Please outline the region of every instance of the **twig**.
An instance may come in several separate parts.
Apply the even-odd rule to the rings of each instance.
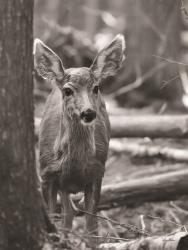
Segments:
[[[181,65],[188,66],[188,64],[181,62],[171,59],[163,57],[156,55],[152,55],[152,56],[163,60],[169,63],[171,63]]]
[[[188,211],[184,209],[181,208],[172,201],[170,203],[171,206],[175,208],[175,209],[181,213],[185,213],[183,214],[188,215]]]
[[[142,215],[144,214],[140,215],[140,219],[141,225],[142,230],[145,231],[146,227],[144,220],[144,215]]]
[[[164,102],[159,109],[157,113],[159,115],[163,114],[165,111],[167,107],[167,103],[165,102]]]
[[[103,220],[109,221],[114,224],[122,227],[127,229],[128,230],[132,232],[136,232],[144,235],[151,236],[151,234],[149,232],[145,231],[144,231],[141,229],[140,229],[133,225],[121,223],[118,222],[109,218],[104,217],[99,215],[96,215],[86,211],[78,209],[80,212],[96,217]]]
[[[108,226],[111,230],[116,238],[120,237],[119,236],[118,234],[112,225],[112,224],[109,220],[109,216],[108,218],[106,214],[104,211],[101,211],[102,216],[108,219],[108,220],[106,220]]]
[[[64,228],[63,228],[60,230],[64,233],[65,232],[69,234],[73,235],[79,238],[82,242],[87,243],[87,240],[86,242],[85,237],[86,235],[83,236],[70,229]],[[64,238],[67,239],[69,238]]]
[[[162,89],[165,87],[166,87],[166,85],[174,81],[175,80],[180,78],[179,74],[178,76],[177,74],[176,76],[168,80],[164,80],[162,83],[163,85],[159,88]]]
[[[179,69],[179,73],[181,81],[183,87],[183,91],[184,90],[186,95],[188,95],[188,76],[185,69],[185,66],[180,66]]]
[[[174,220],[177,224],[181,224],[181,221],[180,220],[174,212],[174,210],[173,212],[171,208],[168,213],[169,213],[169,214]]]
[[[185,1],[181,0],[181,9],[184,14],[186,19],[188,18],[188,13],[185,7],[184,2]]]
[[[184,226],[181,224],[179,224],[173,221],[169,220],[165,220],[159,217],[150,215],[144,215],[150,218],[158,220],[164,223],[170,223],[176,225],[176,226],[181,228]]]
[[[108,231],[105,237],[105,243],[108,242],[109,242],[107,237],[109,236],[109,232]]]
[[[167,64],[163,62],[164,63],[160,63],[155,66],[150,70],[143,75],[143,76],[138,78],[132,83],[123,87],[122,87],[115,92],[109,95],[109,96],[114,97],[124,94],[133,90],[139,87],[149,78],[158,71],[165,67]]]
[[[119,240],[126,241],[130,241],[130,239],[120,238],[122,237],[118,237],[106,236],[108,237],[104,236],[99,236],[93,235],[89,237],[94,238],[101,238],[108,239]],[[87,237],[87,236],[86,235],[86,237]]]

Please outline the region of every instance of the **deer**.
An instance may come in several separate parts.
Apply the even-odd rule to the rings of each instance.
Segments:
[[[105,168],[105,163],[107,159],[110,136],[110,123],[105,104],[100,91],[100,86],[103,79],[109,76],[114,76],[121,66],[124,59],[125,43],[123,35],[118,34],[111,42],[100,51],[89,68],[85,67],[65,69],[59,56],[39,39],[35,39],[34,44],[34,67],[36,72],[44,79],[52,82],[52,91],[47,99],[42,120],[40,127],[39,137],[40,171],[42,182],[42,193],[49,212],[52,214],[55,212],[57,200],[57,194],[60,195],[63,213],[63,224],[65,229],[71,229],[75,211],[70,195],[80,192],[84,192],[84,208],[86,212],[86,228],[87,232],[97,235],[97,217],[96,219],[97,208],[100,200],[101,186]]]

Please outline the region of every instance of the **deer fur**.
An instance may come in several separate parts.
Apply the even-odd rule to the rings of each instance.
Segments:
[[[86,229],[90,232],[97,234],[97,219],[89,214],[90,213],[96,214],[100,196],[101,185],[105,167],[105,163],[107,158],[110,135],[110,125],[104,101],[98,88],[102,79],[110,75],[114,75],[121,65],[124,58],[125,43],[122,35],[117,35],[114,40],[99,53],[90,68],[76,68],[64,69],[61,59],[49,48],[40,40],[36,39],[34,45],[34,63],[36,71],[45,79],[50,80],[53,85],[53,89],[47,100],[39,134],[40,160],[40,171],[43,182],[42,185],[43,195],[48,207],[50,213],[54,213],[57,199],[57,193],[60,193],[64,217],[64,227],[71,228],[74,215],[73,207],[69,198],[69,194],[83,191],[85,195],[85,210],[89,213],[86,216]]]

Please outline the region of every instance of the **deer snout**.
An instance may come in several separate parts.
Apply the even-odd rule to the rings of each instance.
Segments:
[[[96,117],[96,112],[94,110],[88,109],[86,110],[81,112],[81,118],[84,122],[89,123],[93,121]]]

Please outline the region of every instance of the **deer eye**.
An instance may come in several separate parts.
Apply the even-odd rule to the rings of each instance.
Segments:
[[[94,86],[93,91],[94,94],[98,94],[99,88],[99,86]]]
[[[73,90],[70,88],[67,87],[63,89],[63,91],[66,97],[67,96],[73,95]]]

